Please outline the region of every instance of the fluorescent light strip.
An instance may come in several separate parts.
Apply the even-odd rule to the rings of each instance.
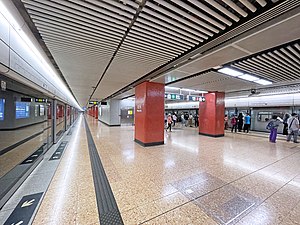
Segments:
[[[164,88],[174,90],[178,90],[190,92],[201,93],[209,93],[206,91],[197,90],[191,89],[182,88],[174,87],[167,86]]]
[[[238,76],[238,78],[243,79],[249,81],[253,81],[261,79],[260,78],[247,74],[243,74],[245,75]]]
[[[181,88],[175,87],[166,86],[165,88],[175,90],[179,90]]]
[[[232,69],[227,67],[225,67],[223,68],[218,70],[218,72],[220,72],[230,76],[236,77],[242,75],[243,75],[243,73]]]
[[[42,68],[44,68],[47,73],[49,79],[52,80],[54,85],[56,84],[73,103],[78,109],[82,110],[73,96],[68,89],[64,83],[52,68],[47,62],[42,55],[19,25],[12,15],[8,10],[4,4],[0,1],[0,13],[5,17],[8,22],[15,30],[18,34],[20,38],[19,40],[20,40],[23,46],[26,50],[31,52],[34,57],[35,60],[41,64]]]
[[[249,74],[245,74],[239,71],[226,67],[223,68],[218,70],[218,72],[224,73],[224,74],[238,78],[249,81],[257,83],[263,85],[268,85],[272,84],[272,82],[262,79],[259,78],[255,76]]]
[[[272,82],[262,79],[258,79],[260,80],[253,81],[253,82],[263,85],[268,85],[272,84]]]

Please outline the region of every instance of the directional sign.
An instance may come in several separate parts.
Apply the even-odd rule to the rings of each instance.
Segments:
[[[89,104],[93,105],[97,105],[98,103],[98,101],[89,101]]]
[[[29,223],[38,204],[43,194],[43,192],[39,193],[38,193],[30,195],[24,196],[13,211],[9,217],[4,224],[5,225],[25,225],[29,224]]]
[[[203,96],[197,96],[191,95],[187,95],[187,100],[190,101],[196,101],[205,102],[205,97]]]
[[[61,158],[62,154],[66,147],[67,143],[65,140],[64,143],[63,141],[52,155],[50,159],[49,158],[49,162],[51,160],[57,160]]]
[[[36,199],[32,199],[29,201],[25,201],[21,206],[22,208],[31,206],[35,200]]]
[[[43,144],[40,148],[27,158],[20,164],[28,164],[32,163],[39,158],[39,157],[43,152],[44,145]]]
[[[165,93],[165,98],[169,100],[184,100],[184,96],[181,94],[167,93]]]
[[[41,98],[35,98],[35,102],[44,103],[48,102],[47,101],[47,99]]]

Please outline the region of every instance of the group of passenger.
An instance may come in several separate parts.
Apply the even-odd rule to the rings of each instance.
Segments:
[[[243,129],[243,132],[245,132],[249,133],[251,121],[251,117],[250,117],[249,113],[246,113],[245,117],[242,113],[239,113],[238,117],[236,114],[232,116],[231,121],[231,132],[235,131],[235,132],[239,131],[240,133]],[[228,128],[228,117],[226,114],[224,120],[225,125],[224,129],[227,130]]]
[[[287,135],[287,142],[290,142],[293,136],[293,142],[295,143],[299,143],[297,140],[299,132],[299,123],[298,114],[296,113],[292,113],[291,115],[287,114],[285,114],[284,119],[282,119],[279,117],[275,115],[273,115],[271,120],[268,123],[266,129],[270,130],[269,142],[276,143],[277,133],[278,128],[281,123],[283,123],[284,127],[283,128],[283,134],[286,135]]]
[[[197,127],[199,126],[199,119],[198,114],[195,113],[194,117],[192,114],[185,113],[181,113],[180,115],[175,114],[177,113],[169,114],[171,113],[167,114],[166,112],[165,117],[165,123],[167,126],[166,131],[168,131],[172,132],[172,126],[173,124],[173,128],[176,124],[177,123],[181,123],[181,127],[193,127],[193,122],[194,124],[194,126]]]

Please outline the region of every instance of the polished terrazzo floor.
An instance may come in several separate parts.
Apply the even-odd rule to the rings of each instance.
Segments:
[[[172,133],[165,133],[165,145],[145,148],[133,142],[134,128],[130,126],[120,127],[108,127],[93,119],[88,116],[88,123],[121,214],[125,224],[264,224],[300,224],[300,146],[279,139],[276,144],[269,143],[267,138],[227,133],[225,137],[219,138],[213,138],[198,135],[196,128],[174,129]],[[99,224],[99,220],[90,162],[86,135],[82,118],[73,133],[72,138],[38,212],[33,224]]]

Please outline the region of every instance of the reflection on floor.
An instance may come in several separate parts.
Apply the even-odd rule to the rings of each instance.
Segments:
[[[223,138],[214,138],[197,135],[197,129],[179,129],[165,135],[165,145],[145,148],[133,142],[134,128],[129,126],[121,127],[108,127],[88,117],[89,126],[124,222],[124,224],[254,224],[300,224],[300,146],[280,140],[275,144],[268,142],[268,138],[256,137],[248,135],[239,135],[228,133]],[[99,224],[99,220],[86,136],[82,119],[73,133],[73,137],[66,150],[65,154],[35,219],[34,224]]]

